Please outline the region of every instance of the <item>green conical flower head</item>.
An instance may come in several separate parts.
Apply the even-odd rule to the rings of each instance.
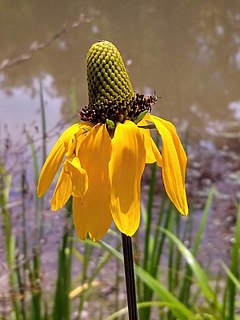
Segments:
[[[117,105],[122,104],[122,107],[135,97],[133,88],[120,53],[116,47],[110,41],[99,41],[91,46],[87,55],[87,79],[88,83],[89,105],[91,107],[98,105],[103,104],[107,107],[109,103],[113,103]]]
[[[156,102],[157,98],[154,96],[145,97],[141,94],[135,93],[123,62],[123,60],[117,48],[110,41],[99,41],[91,46],[87,55],[87,73],[89,100],[89,104],[80,110],[80,117],[82,121],[87,121],[96,124],[100,123],[107,124],[107,128],[112,135],[117,123],[123,123],[127,120],[137,123],[143,118],[145,114],[151,112],[151,108]]]

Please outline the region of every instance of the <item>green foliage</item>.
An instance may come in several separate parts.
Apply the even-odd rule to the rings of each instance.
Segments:
[[[56,284],[53,312],[52,319],[57,320],[65,320],[70,319],[70,311],[71,306],[69,298],[69,294],[71,287],[71,273],[72,251],[72,233],[73,228],[66,226],[65,230],[63,235],[62,244],[59,250],[58,259],[58,270]]]
[[[226,267],[223,263],[223,267],[228,276],[226,283],[226,284],[223,303],[224,315],[226,315],[226,319],[233,320],[235,319],[235,306],[237,301],[236,298],[237,294],[236,290],[240,291],[239,272],[240,245],[240,206],[238,203],[237,210],[237,219],[236,223],[235,232],[234,242],[231,255],[231,259],[230,268]]]
[[[41,277],[42,273],[43,255],[40,239],[44,236],[44,229],[48,223],[39,214],[43,215],[47,201],[40,201],[33,197],[35,204],[34,228],[35,232],[33,244],[27,233],[29,217],[31,213],[26,197],[27,173],[23,161],[19,192],[21,199],[19,219],[22,232],[15,233],[16,223],[9,205],[9,194],[13,188],[11,176],[0,158],[0,217],[2,225],[2,235],[8,272],[8,284],[9,288],[8,301],[11,312],[0,316],[1,320],[57,320],[84,319],[84,312],[88,313],[88,319],[126,319],[127,312],[126,303],[120,298],[124,288],[122,275],[123,271],[120,236],[111,229],[105,238],[106,241],[93,242],[89,240],[81,241],[74,236],[71,203],[68,203],[65,213],[63,230],[59,240],[55,286],[51,293],[45,291]],[[240,204],[236,205],[236,221],[234,239],[229,263],[219,263],[219,276],[215,277],[202,266],[198,257],[207,223],[211,223],[209,215],[216,189],[211,189],[200,219],[199,225],[193,229],[193,219],[192,214],[187,218],[182,218],[169,201],[164,193],[159,204],[159,195],[156,189],[156,166],[152,165],[146,208],[142,205],[142,221],[140,230],[134,238],[135,268],[140,320],[156,319],[171,320],[206,320],[236,320],[240,319],[238,314],[240,290],[239,270],[240,236]],[[37,159],[37,145],[28,131],[26,135],[31,152],[34,176],[33,183],[37,184],[39,165]],[[46,158],[46,124],[42,88],[40,84],[42,119],[42,158]],[[102,279],[110,279],[112,291],[110,304],[105,297],[103,301],[99,288]],[[79,267],[73,273],[73,263]],[[116,266],[113,273],[111,265]]]
[[[199,263],[197,256],[203,238],[209,212],[214,197],[215,189],[210,191],[200,222],[192,241],[191,251],[184,242],[192,232],[191,221],[181,221],[179,215],[164,196],[157,217],[154,213],[154,204],[155,167],[153,165],[147,208],[143,210],[143,218],[144,244],[138,239],[135,243],[135,251],[143,253],[138,255],[135,266],[138,288],[138,306],[140,319],[178,319],[182,320],[193,319],[214,319],[218,320],[237,319],[236,310],[237,298],[240,292],[239,269],[240,229],[240,210],[237,206],[237,217],[234,241],[229,265],[222,263],[221,267],[225,274],[219,279],[214,280]],[[102,271],[108,262],[115,258],[122,263],[123,257],[119,250],[120,239],[115,232],[109,232],[110,243],[100,241],[96,243],[87,240],[83,243],[74,237],[71,219],[71,205],[67,206],[66,224],[59,249],[55,291],[50,300],[45,298],[44,289],[41,285],[41,251],[34,247],[32,257],[27,257],[26,262],[21,264],[17,258],[16,252],[20,247],[14,236],[10,212],[7,208],[10,180],[2,165],[1,170],[1,186],[5,186],[1,193],[1,215],[3,227],[6,258],[10,272],[9,277],[9,286],[16,296],[12,300],[12,313],[4,319],[34,319],[38,320],[71,319],[72,312],[77,312],[80,320],[87,303],[92,300],[91,295]],[[126,306],[122,310],[119,301],[115,305],[119,308],[105,316],[96,313],[96,319],[125,319],[127,312]],[[72,262],[73,258],[77,260],[79,267],[79,273],[72,279]],[[30,284],[30,301],[25,296],[26,284],[29,280]],[[219,291],[218,281],[225,282],[224,291]],[[27,238],[23,238],[26,247],[25,252],[29,252],[29,244]],[[119,285],[118,292],[122,291],[119,279],[115,283]],[[79,293],[74,296],[73,292],[79,289]],[[115,242],[115,246],[108,244]],[[26,270],[29,275],[26,279]],[[91,311],[93,317],[95,312]]]

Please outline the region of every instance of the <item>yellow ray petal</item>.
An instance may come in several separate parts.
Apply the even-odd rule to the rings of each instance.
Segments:
[[[79,131],[79,124],[74,124],[63,132],[63,133],[60,137],[57,142],[52,149],[45,162],[40,175],[38,185],[37,192],[39,197],[40,197],[46,192],[50,185],[55,175],[58,170],[63,158],[65,151],[66,153],[65,147],[65,143],[70,141],[69,140],[74,136],[75,133]]]
[[[63,208],[63,207],[71,195],[72,191],[72,183],[70,175],[65,172],[64,167],[61,171],[58,181],[57,185],[54,192],[51,203],[51,210],[54,211]]]
[[[169,197],[181,214],[188,215],[188,207],[186,195],[185,184],[185,173],[186,169],[187,159],[186,155],[178,136],[175,128],[171,123],[152,115],[147,116],[147,120],[152,121],[155,125],[162,139],[162,158],[163,162],[162,169],[163,180],[166,191]]]
[[[82,197],[85,193],[87,189],[88,183],[88,178],[85,170],[81,168],[79,159],[76,157],[65,161],[52,198],[51,205],[51,210],[55,211],[63,207],[71,195],[79,197]]]
[[[175,147],[179,158],[179,162],[181,170],[182,178],[185,183],[185,175],[186,171],[187,157],[184,149],[178,136],[175,126],[170,122],[152,115],[150,116],[159,119],[160,119],[161,123],[171,132],[171,134],[173,141]]]
[[[145,164],[146,154],[144,143],[144,136],[133,122],[127,120],[124,124],[118,124],[116,128],[112,142],[112,155],[109,167],[111,186],[111,209],[113,218],[119,230],[126,235],[131,236],[135,233],[139,225],[140,219],[140,183]]]
[[[73,159],[69,159],[66,163],[66,170],[69,174],[71,177],[73,189],[72,190],[72,195],[76,197],[83,197],[87,190],[88,186],[88,177],[86,172],[81,166],[79,158],[75,157]]]
[[[80,146],[78,155],[80,159],[82,168],[86,170],[88,177],[88,190],[82,198],[73,197],[74,224],[75,224],[77,234],[81,239],[85,239],[87,232],[93,240],[98,240],[106,233],[110,226],[112,219],[110,209],[110,187],[108,166],[111,155],[111,140],[105,125],[99,124],[94,127],[91,130],[83,141]]]
[[[151,137],[150,131],[149,129],[139,128],[139,130],[143,133],[144,137],[144,141],[146,153],[146,163],[153,163],[157,162],[157,165],[161,167],[162,165],[162,157],[155,143]],[[145,120],[141,120],[138,124],[138,126],[146,126],[148,125],[146,121]]]
[[[60,166],[63,159],[65,153],[69,153],[69,149],[72,153],[74,151],[72,146],[76,143],[75,140],[74,135],[80,132],[83,134],[83,131],[79,130],[83,127],[86,127],[86,125],[83,121],[83,123],[78,123],[71,126],[65,130],[56,143],[50,152],[45,162],[40,175],[38,183],[37,192],[39,198],[46,192],[50,185]]]

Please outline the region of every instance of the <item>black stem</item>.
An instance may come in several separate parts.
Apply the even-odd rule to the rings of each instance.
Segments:
[[[134,272],[133,258],[131,237],[127,236],[126,235],[122,233],[122,238],[123,252],[124,260],[125,278],[127,294],[128,308],[129,320],[138,320],[137,308],[136,297],[135,283]]]

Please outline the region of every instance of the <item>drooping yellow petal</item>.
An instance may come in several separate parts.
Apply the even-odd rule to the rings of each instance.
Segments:
[[[54,192],[51,203],[51,210],[54,211],[55,211],[62,208],[65,204],[71,195],[72,191],[72,183],[70,175],[65,172],[64,167],[63,167],[60,174],[57,185]]]
[[[80,129],[85,127],[89,125],[83,122],[82,123],[78,123],[71,126],[65,130],[56,143],[50,152],[45,162],[43,167],[39,178],[37,192],[39,198],[46,192],[50,185],[60,166],[64,156],[64,154],[70,155],[70,152],[74,151],[76,141],[75,134],[77,137],[80,132],[84,138],[84,131]]]
[[[145,119],[154,123],[158,132],[161,136],[162,140],[162,162],[163,160],[162,170],[163,180],[166,191],[169,197],[176,207],[180,213],[184,215],[188,215],[188,207],[186,195],[185,184],[185,174],[186,170],[187,158],[184,150],[177,134],[175,128],[171,123],[164,120],[158,117],[152,115],[148,115]]]
[[[73,159],[69,159],[66,163],[66,171],[70,174],[72,182],[73,189],[72,190],[72,195],[76,197],[83,197],[87,190],[88,186],[88,177],[86,172],[81,166],[79,158],[75,157]]]
[[[111,209],[113,218],[116,225],[121,232],[131,237],[136,231],[139,226],[140,218],[140,183],[145,164],[146,154],[144,143],[144,136],[133,122],[127,120],[124,124],[118,123],[112,141],[112,155],[109,167],[111,186]]]
[[[176,130],[175,126],[170,122],[152,115],[150,116],[161,120],[161,122],[171,133],[171,134],[173,141],[175,147],[179,158],[179,163],[181,170],[182,178],[185,183],[185,175],[186,171],[187,157],[184,149],[182,145]]]
[[[63,207],[71,195],[79,197],[82,197],[85,193],[87,189],[88,183],[88,178],[85,170],[81,168],[80,162],[78,158],[74,157],[65,161],[52,198],[51,205],[51,210],[55,211]]]
[[[79,131],[79,124],[74,124],[64,131],[52,149],[47,158],[42,169],[39,179],[37,191],[39,197],[40,197],[46,192],[50,185],[54,177],[57,172],[62,161],[65,153],[66,152],[65,145],[66,147],[66,142],[68,143],[74,135],[75,133]]]
[[[153,163],[157,162],[157,165],[161,167],[162,165],[162,157],[155,143],[151,137],[150,131],[149,129],[139,128],[139,130],[143,133],[144,137],[144,141],[146,153],[146,163]],[[141,120],[138,124],[138,126],[146,126],[148,125],[146,121],[145,120]]]
[[[110,210],[110,186],[108,165],[111,157],[111,140],[105,125],[101,124],[94,126],[80,145],[78,156],[79,156],[82,168],[85,169],[88,175],[88,190],[82,198],[77,197],[73,197],[74,222],[77,234],[81,239],[85,239],[87,232],[93,240],[98,240],[106,233],[109,228],[112,221],[112,218]]]

